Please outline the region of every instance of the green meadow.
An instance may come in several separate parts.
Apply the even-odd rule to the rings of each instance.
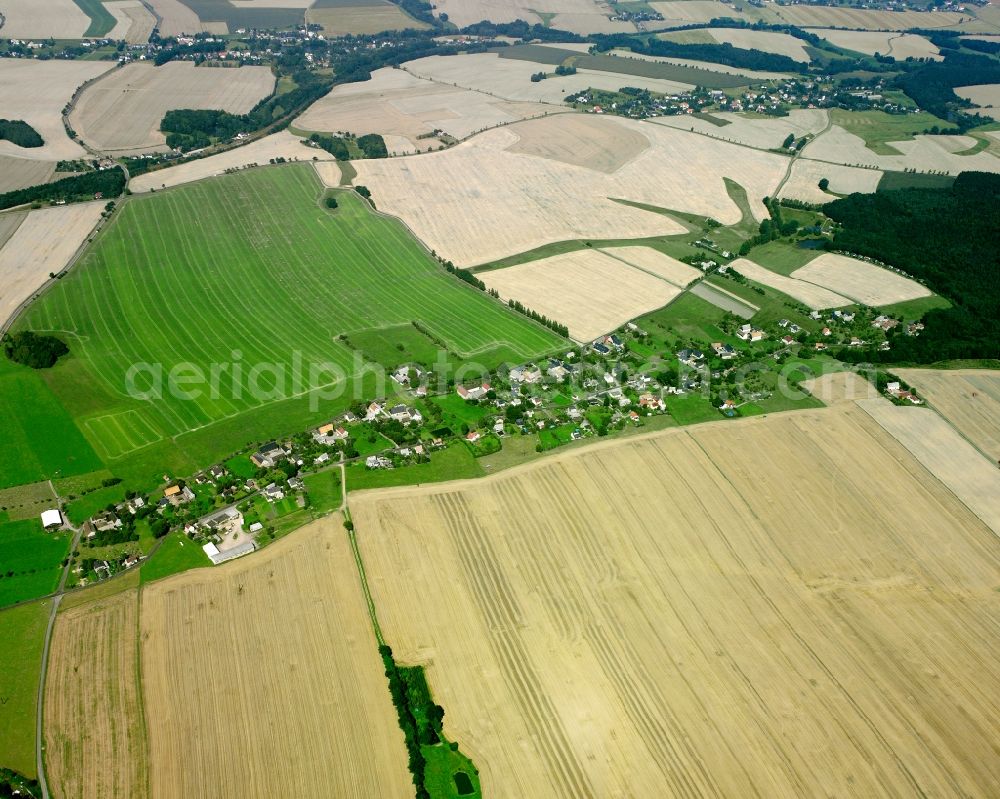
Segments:
[[[562,339],[445,272],[399,222],[377,214],[353,192],[338,193],[339,207],[332,213],[319,205],[324,191],[310,165],[292,165],[250,170],[128,200],[71,273],[42,296],[17,323],[19,328],[56,332],[68,341],[72,354],[42,376],[4,365],[0,381],[18,381],[22,406],[2,422],[19,456],[0,468],[0,486],[107,468],[138,489],[159,483],[164,473],[186,475],[256,441],[303,429],[377,390],[370,362],[338,337],[360,333],[367,351],[393,363],[385,346],[376,346],[370,331],[393,327],[411,334],[403,347],[440,343],[459,358],[524,361],[559,348]]]

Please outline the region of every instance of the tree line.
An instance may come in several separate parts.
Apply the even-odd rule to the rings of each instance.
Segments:
[[[111,199],[119,196],[125,188],[125,174],[120,168],[95,171],[65,178],[49,183],[37,185],[0,194],[0,210],[32,202],[63,200],[67,202],[95,199],[97,194],[101,194],[104,199]]]
[[[595,43],[597,51],[604,52],[618,48],[628,49],[641,54],[663,57],[675,57],[712,62],[732,67],[766,71],[785,72],[801,72],[806,70],[808,65],[803,62],[798,62],[787,56],[755,50],[749,50],[733,47],[730,43],[718,44],[684,44],[653,38],[637,38],[628,34],[596,34],[589,38]]]

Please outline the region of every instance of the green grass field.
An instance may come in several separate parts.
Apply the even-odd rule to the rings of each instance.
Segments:
[[[108,11],[100,0],[74,0],[75,4],[91,19],[90,24],[84,35],[88,37],[103,37],[115,27],[115,17]]]
[[[0,396],[4,396],[4,413],[0,414],[0,436],[5,442],[4,458],[0,458],[0,487],[30,483],[45,479],[86,473],[101,468],[101,462],[70,416],[50,389],[40,372],[14,363],[0,356]]]
[[[60,575],[60,563],[67,553],[70,539],[66,533],[48,533],[44,531],[38,518],[0,523],[0,607],[47,594],[56,589]]]
[[[156,484],[164,472],[187,474],[255,441],[302,429],[378,389],[376,380],[357,354],[337,340],[339,334],[417,322],[459,356],[490,360],[527,360],[559,347],[562,339],[446,273],[397,221],[377,215],[354,193],[341,192],[339,209],[331,214],[317,204],[323,190],[309,165],[292,165],[243,172],[128,201],[77,267],[34,304],[19,322],[21,328],[60,332],[69,342],[74,355],[46,373],[44,384],[36,375],[11,377],[33,384],[22,414],[32,418],[1,423],[15,427],[14,444],[24,451],[23,466],[15,464],[0,479],[8,484],[34,481],[67,463],[65,435],[43,435],[41,443],[28,442],[26,430],[50,430],[49,417],[77,438],[72,451],[77,471],[99,469],[95,454],[72,426],[74,420],[107,466],[136,488]],[[128,394],[130,384],[161,398],[152,403]]]
[[[406,485],[437,482],[481,476],[484,472],[465,443],[457,442],[445,449],[433,452],[429,463],[409,465],[389,470],[367,470],[362,463],[351,464],[346,470],[348,491]]]
[[[849,132],[864,139],[866,146],[877,154],[888,155],[899,155],[903,153],[891,146],[890,142],[911,140],[914,136],[936,126],[940,129],[950,129],[950,123],[926,112],[911,113],[903,115],[886,113],[882,111],[846,111],[834,108],[831,112],[831,120]]]
[[[50,606],[49,601],[40,601],[0,612],[0,639],[3,643],[3,666],[0,670],[0,695],[5,699],[0,705],[0,767],[10,768],[32,778],[37,778],[34,747],[36,716],[36,701],[44,637]]]
[[[167,535],[157,549],[140,568],[140,579],[143,584],[194,568],[211,565],[211,562],[197,543],[190,540],[182,533],[174,532]]]

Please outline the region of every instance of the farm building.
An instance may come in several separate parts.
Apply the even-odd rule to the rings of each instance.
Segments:
[[[42,512],[41,517],[42,526],[47,529],[59,527],[63,524],[63,520],[61,512],[57,509],[50,509]]]

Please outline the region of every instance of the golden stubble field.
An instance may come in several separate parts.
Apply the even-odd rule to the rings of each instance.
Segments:
[[[521,122],[480,134],[448,150],[403,158],[358,161],[356,183],[369,187],[378,209],[402,218],[426,245],[461,266],[482,264],[557,241],[594,238],[621,239],[680,233],[685,229],[670,217],[613,201],[620,199],[712,217],[727,225],[741,220],[742,210],[728,195],[725,176],[744,188],[753,214],[760,219],[767,215],[760,198],[771,195],[787,169],[787,158],[659,125],[623,119],[579,114],[562,114]]]
[[[56,797],[147,797],[148,752],[138,677],[138,589],[132,588],[107,598],[74,607],[60,613],[54,631],[46,680],[44,715],[46,771],[50,788]]]
[[[104,77],[84,90],[70,116],[70,123],[84,142],[99,150],[122,154],[166,150],[165,137],[158,128],[166,112],[175,109],[219,109],[235,114],[245,113],[274,90],[274,78],[268,67],[253,66],[234,68],[196,67],[193,62],[177,61],[157,67],[147,62],[133,62]]]
[[[929,296],[931,292],[924,286],[909,278],[858,259],[833,253],[824,253],[790,274],[793,280],[814,284],[869,306],[881,306]]]
[[[218,568],[197,570],[144,587],[140,622],[144,697],[149,726],[150,783],[154,797],[263,797],[284,796],[356,799],[412,795],[403,736],[398,726],[346,534],[338,516],[320,520],[256,555]]]
[[[957,370],[913,369],[897,369],[893,371],[906,381],[962,434],[990,459],[1000,464],[1000,371],[967,369]]]
[[[578,450],[480,481],[356,494],[351,507],[383,631],[400,659],[427,664],[429,682],[446,710],[449,732],[476,762],[489,797],[762,796],[994,796],[1000,791],[1000,763],[996,756],[1000,710],[1000,593],[1000,540],[853,402],[838,407],[672,431]]]

